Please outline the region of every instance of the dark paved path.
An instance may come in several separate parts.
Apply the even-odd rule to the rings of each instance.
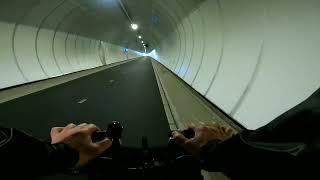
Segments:
[[[169,129],[161,98],[151,62],[146,58],[142,58],[137,60],[96,73],[67,83],[1,104],[0,105],[0,125],[7,127],[13,127],[21,129],[38,138],[48,139],[51,127],[56,126],[63,126],[69,123],[80,123],[84,122],[97,124],[100,128],[106,128],[108,123],[114,120],[122,122],[125,129],[124,132],[123,144],[129,146],[140,146],[140,140],[142,136],[148,136],[151,145],[165,145],[167,142],[167,133]],[[83,99],[84,103],[78,103]]]

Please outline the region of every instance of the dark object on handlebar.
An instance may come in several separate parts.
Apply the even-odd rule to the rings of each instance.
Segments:
[[[97,159],[93,161],[86,167],[79,171],[82,173],[87,173],[90,180],[114,180],[125,179],[154,180],[174,180],[178,179],[189,180],[203,180],[201,173],[201,165],[199,161],[189,154],[183,149],[174,143],[172,139],[172,132],[169,132],[169,141],[167,147],[149,147],[148,141],[147,137],[142,137],[141,142],[142,148],[136,148],[126,147],[121,145],[121,140],[123,128],[119,122],[112,122],[108,127],[106,131],[95,132],[92,136],[92,141],[98,141],[107,137],[112,140],[113,145]],[[190,138],[194,137],[194,132],[190,129],[186,130],[180,131],[185,137]]]
[[[123,128],[121,124],[119,122],[115,121],[113,121],[113,122],[109,124],[107,130],[105,131],[98,131],[93,133],[91,138],[94,142],[103,140],[103,139],[107,137],[108,138],[112,140],[116,140],[116,141],[121,139],[122,135]]]

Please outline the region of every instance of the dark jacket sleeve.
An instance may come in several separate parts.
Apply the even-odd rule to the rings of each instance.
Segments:
[[[270,178],[273,179],[275,174],[280,174],[291,175],[308,171],[312,168],[312,164],[320,162],[320,103],[320,89],[306,100],[300,104],[286,112],[265,126],[253,131],[246,130],[223,142],[219,141],[212,141],[202,148],[201,158],[204,169],[211,171],[216,171],[223,172],[233,179],[241,179],[256,178],[261,179],[262,177],[267,178],[270,174]],[[290,169],[290,172],[285,171]]]
[[[60,144],[52,145],[46,142],[43,142],[24,133],[15,129],[4,128],[0,127],[0,163],[1,173],[10,175],[11,177],[20,176],[26,177],[43,175],[59,171],[73,166],[77,163],[79,156],[77,152],[65,144]]]

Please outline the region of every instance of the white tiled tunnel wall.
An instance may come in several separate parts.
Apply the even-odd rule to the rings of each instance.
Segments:
[[[320,1],[315,0],[206,0],[177,26],[174,32],[168,35],[166,39],[162,41],[156,49],[160,57],[160,62],[172,70],[194,88],[246,127],[250,129],[255,129],[266,124],[279,115],[302,101],[318,88],[320,84],[320,60],[319,56],[320,42]]]
[[[73,34],[62,32],[56,32],[52,30],[43,29],[29,26],[11,24],[4,22],[0,22],[0,77],[2,77],[0,83],[0,89],[30,82],[59,76],[104,65],[113,63],[128,59],[134,58],[139,56],[138,53],[132,50],[125,52],[123,48],[119,46],[97,40],[91,39]]]

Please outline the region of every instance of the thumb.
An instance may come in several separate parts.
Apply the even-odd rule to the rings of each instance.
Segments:
[[[57,134],[61,132],[63,132],[61,131],[65,128],[61,127],[54,127],[53,129],[52,127],[50,134],[53,135]]]
[[[175,143],[179,145],[184,146],[186,141],[188,140],[184,135],[176,131],[175,130],[172,134],[173,139]]]
[[[102,153],[103,152],[109,148],[111,147],[112,143],[112,141],[110,139],[106,138],[105,139],[95,143],[97,148],[98,148],[98,151]]]

